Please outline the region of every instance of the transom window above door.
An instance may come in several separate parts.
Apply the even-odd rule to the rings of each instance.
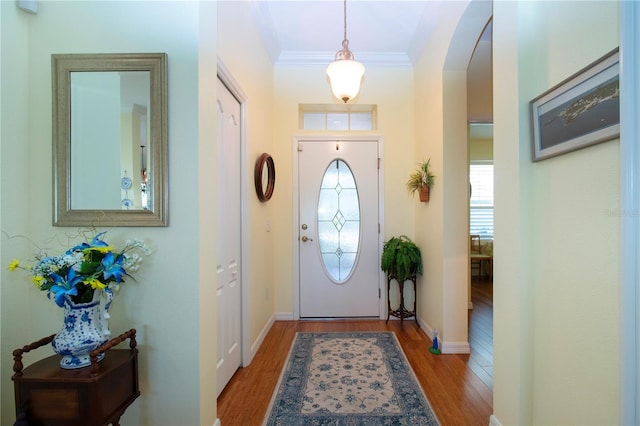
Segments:
[[[333,105],[301,104],[299,107],[299,127],[303,130],[330,131],[368,131],[376,129],[376,117],[377,107],[374,105]]]

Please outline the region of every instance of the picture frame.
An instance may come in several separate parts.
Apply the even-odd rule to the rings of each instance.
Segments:
[[[530,101],[530,106],[532,133],[532,161],[539,161],[620,137],[619,72],[619,49],[616,48],[597,60],[552,88]]]

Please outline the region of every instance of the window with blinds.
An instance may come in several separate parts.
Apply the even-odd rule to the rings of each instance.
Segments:
[[[483,240],[493,238],[493,222],[494,203],[493,199],[494,195],[493,188],[493,164],[489,163],[472,163],[469,170],[470,188],[471,193],[470,200],[470,235],[480,235]]]

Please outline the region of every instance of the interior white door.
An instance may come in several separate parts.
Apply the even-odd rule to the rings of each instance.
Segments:
[[[378,200],[378,142],[357,140],[334,142],[308,140],[298,142],[299,216],[299,297],[300,317],[314,318],[327,317],[379,317],[379,259],[378,236],[379,225]]]
[[[217,293],[218,322],[217,330],[217,391],[219,395],[241,364],[241,267],[240,178],[240,104],[222,82],[218,79],[218,165],[218,215],[217,232],[218,238]]]

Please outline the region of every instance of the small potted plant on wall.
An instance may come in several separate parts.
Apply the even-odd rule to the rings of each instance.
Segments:
[[[430,189],[434,182],[435,176],[431,171],[430,162],[430,157],[428,160],[419,164],[417,169],[411,173],[407,182],[407,189],[413,194],[418,191],[420,197],[420,201],[425,202],[429,201]]]
[[[381,260],[381,269],[386,273],[388,277],[396,279],[400,284],[418,274],[422,274],[422,263],[420,250],[414,242],[404,235],[397,237],[393,237],[384,244]]]

